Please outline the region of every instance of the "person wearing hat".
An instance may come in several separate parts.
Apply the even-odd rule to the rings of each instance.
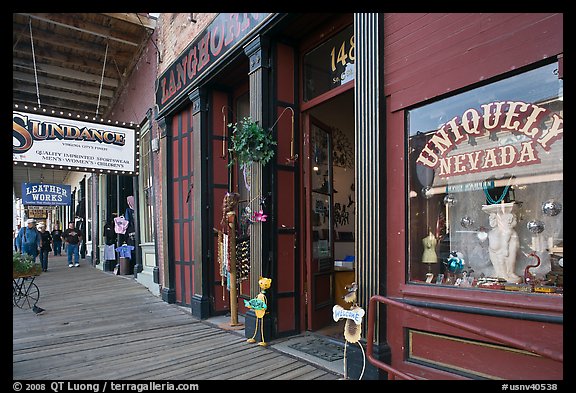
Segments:
[[[38,254],[41,243],[41,237],[38,231],[35,226],[37,222],[33,219],[28,219],[25,227],[21,228],[16,239],[16,243],[18,251],[23,254],[28,254],[32,256],[35,262]]]
[[[46,231],[46,226],[44,223],[40,223],[38,226],[40,233],[41,240],[40,255],[40,260],[43,272],[46,272],[48,267],[48,257],[49,253],[52,249],[51,245],[52,241],[52,237],[49,231]]]

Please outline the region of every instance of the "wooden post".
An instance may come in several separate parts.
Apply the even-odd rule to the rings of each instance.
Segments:
[[[236,266],[236,241],[235,218],[235,212],[231,211],[232,212],[227,212],[227,216],[229,229],[228,234],[228,243],[230,251],[229,256],[230,278],[230,305],[231,319],[230,326],[238,326],[243,325],[238,322],[238,319],[237,277]]]

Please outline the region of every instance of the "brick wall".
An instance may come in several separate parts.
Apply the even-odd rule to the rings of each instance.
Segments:
[[[159,65],[158,70],[158,76],[180,55],[199,33],[203,31],[218,14],[216,13],[162,13],[159,17],[157,22],[158,46],[160,50],[162,61]],[[192,17],[197,22],[194,23],[188,19]]]

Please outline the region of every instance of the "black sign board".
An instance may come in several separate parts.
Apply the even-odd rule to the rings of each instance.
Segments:
[[[187,89],[196,80],[222,58],[251,32],[272,14],[266,13],[220,13],[212,22],[187,48],[162,74],[157,80],[156,93],[156,103],[158,107],[158,113],[161,114],[171,103],[176,101]]]

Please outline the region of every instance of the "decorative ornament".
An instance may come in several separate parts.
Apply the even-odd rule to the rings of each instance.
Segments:
[[[261,340],[262,341],[257,344],[261,346],[265,346],[269,345],[265,342],[263,329],[264,327],[264,323],[263,319],[267,310],[267,299],[265,295],[265,291],[270,288],[272,280],[273,279],[262,277],[261,276],[258,282],[261,290],[257,296],[249,301],[244,300],[245,306],[250,309],[253,309],[256,316],[256,324],[252,338],[247,339],[247,343],[254,343],[256,342],[255,338],[258,331],[258,327],[260,326]]]
[[[464,258],[462,253],[457,251],[452,251],[449,255],[446,265],[448,270],[452,273],[457,274],[461,273],[464,269]]]
[[[545,226],[543,222],[539,220],[532,220],[527,223],[527,229],[531,232],[537,234],[543,232],[545,228]]]
[[[264,214],[263,210],[259,210],[258,212],[255,212],[252,218],[253,222],[265,222],[267,218],[267,216],[268,215]]]
[[[474,221],[471,217],[467,216],[464,216],[461,220],[461,222],[460,223],[463,228],[467,229],[473,226],[474,225]]]
[[[477,236],[480,241],[483,242],[488,238],[488,234],[485,228],[481,227],[477,232]]]
[[[422,188],[421,192],[425,199],[430,199],[433,195],[431,191],[432,191],[432,188],[429,186],[425,186],[427,187]]]
[[[348,310],[337,304],[333,306],[333,318],[336,322],[342,319],[346,319],[344,330],[345,343],[344,348],[344,379],[348,379],[346,361],[347,358],[346,351],[348,343],[357,343],[364,354],[364,363],[362,371],[358,380],[362,379],[365,367],[365,357],[364,350],[360,342],[360,338],[362,329],[362,320],[366,312],[356,303],[358,286],[356,282],[350,284],[345,286],[346,294],[342,296],[343,300],[351,305]]]
[[[444,198],[443,202],[444,202],[445,205],[450,207],[455,205],[457,202],[457,200],[454,194],[447,194]]]
[[[543,202],[541,207],[543,213],[549,216],[554,216],[558,215],[561,211],[563,206],[559,203],[553,200],[549,200],[544,202]]]

